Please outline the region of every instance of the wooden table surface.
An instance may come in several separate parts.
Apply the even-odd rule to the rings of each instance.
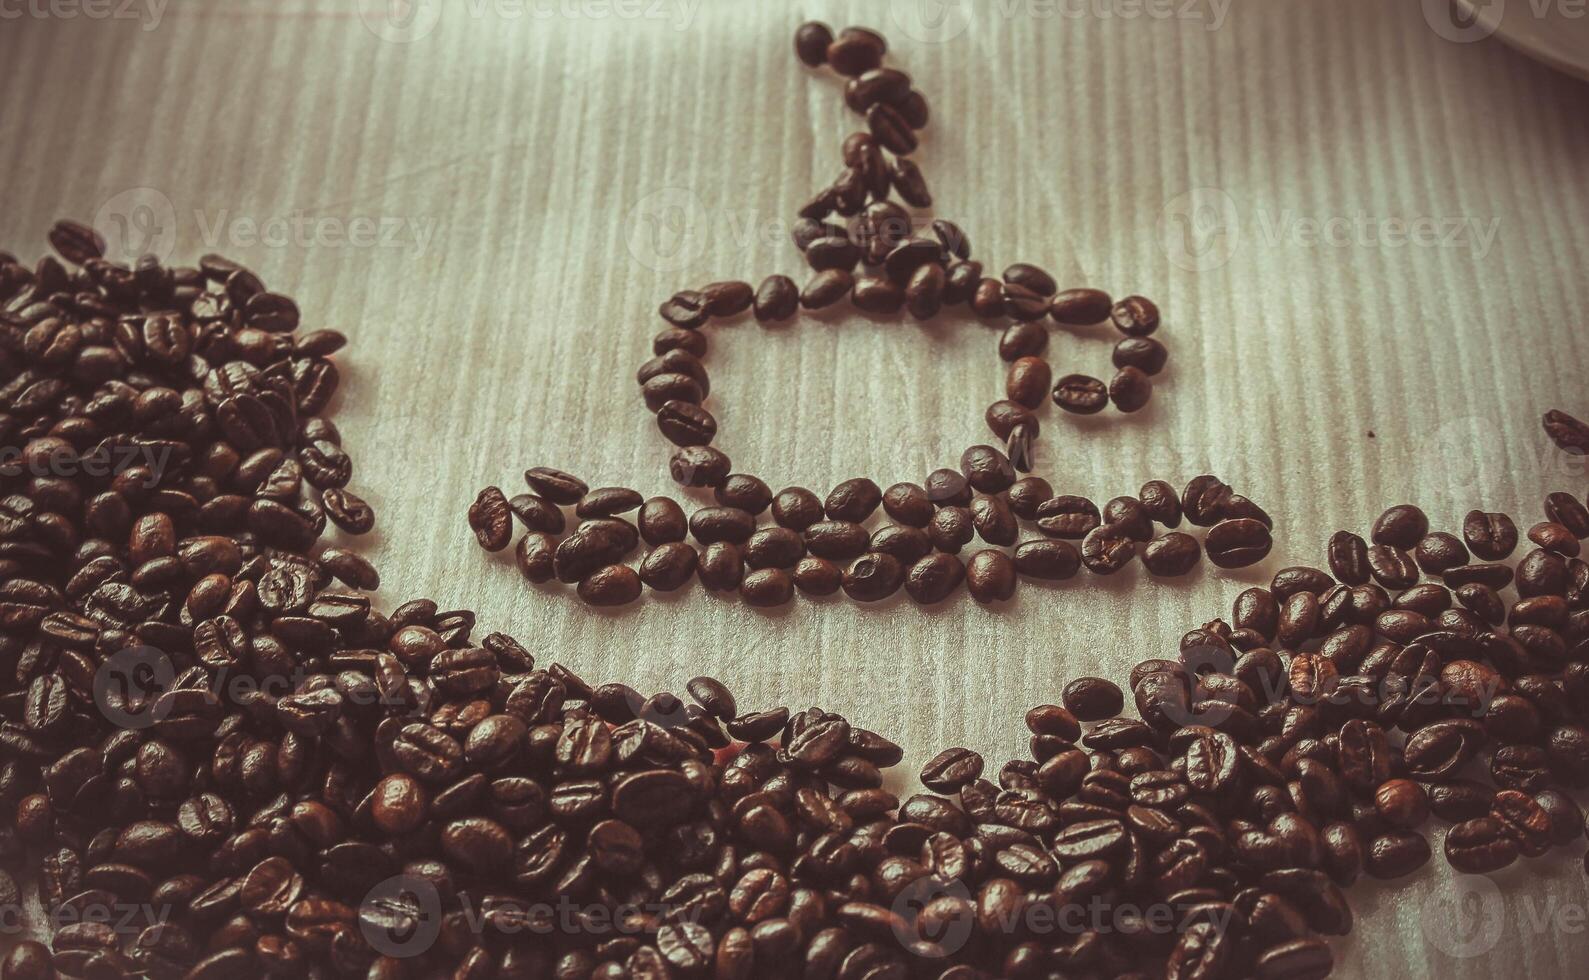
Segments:
[[[703,671],[731,683],[744,706],[824,705],[908,745],[901,786],[942,746],[972,745],[996,764],[1026,751],[1021,715],[1082,673],[1118,679],[1287,564],[1317,563],[1333,529],[1366,527],[1387,504],[1416,501],[1447,529],[1479,505],[1535,522],[1547,490],[1586,491],[1584,467],[1549,450],[1538,417],[1553,406],[1588,415],[1589,89],[1494,42],[1453,43],[1432,27],[1427,2],[1135,0],[771,4],[685,0],[427,0],[394,20],[379,2],[118,0],[113,9],[61,0],[0,19],[1,248],[33,258],[55,216],[95,221],[118,248],[188,262],[211,250],[239,258],[300,303],[307,321],[349,334],[335,418],[355,456],[355,487],[380,513],[365,551],[382,568],[388,604],[422,594],[463,607],[593,680],[672,690]],[[667,447],[638,400],[632,373],[648,355],[659,301],[678,288],[803,268],[786,234],[794,210],[838,171],[838,144],[855,126],[832,76],[804,71],[789,52],[792,28],[808,16],[878,27],[935,112],[918,155],[943,215],[959,222],[988,266],[1035,261],[1066,283],[1149,295],[1163,306],[1172,365],[1144,413],[1079,419],[1045,411],[1038,473],[1096,500],[1213,470],[1270,511],[1278,525],[1276,553],[1260,567],[1159,585],[1135,568],[1111,580],[1024,587],[1009,605],[807,602],[768,614],[696,590],[609,613],[588,610],[567,590],[526,587],[506,554],[489,558],[472,545],[463,512],[487,483],[517,492],[523,468],[544,463],[651,494],[671,492]],[[737,469],[824,492],[840,479],[918,480],[986,436],[981,412],[1003,390],[994,329],[957,316],[927,326],[824,314],[771,330],[747,322],[711,328],[712,407]],[[1433,865],[1400,889],[1356,888],[1357,932],[1335,945],[1347,976],[1582,976],[1586,893],[1576,852],[1503,875],[1499,892]],[[1055,372],[1108,373],[1109,341],[1101,330],[1054,334]]]

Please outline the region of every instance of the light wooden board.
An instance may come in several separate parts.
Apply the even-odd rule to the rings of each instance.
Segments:
[[[822,704],[906,743],[908,774],[944,745],[973,745],[996,762],[1025,752],[1021,714],[1085,672],[1118,678],[1287,563],[1315,563],[1334,528],[1365,527],[1389,503],[1417,501],[1447,528],[1472,506],[1509,510],[1531,524],[1548,489],[1586,490],[1584,470],[1549,452],[1537,420],[1548,407],[1586,412],[1589,89],[1497,44],[1446,41],[1417,2],[1267,0],[804,4],[651,0],[423,3],[404,24],[387,19],[384,2],[142,2],[115,10],[67,5],[0,21],[0,180],[5,188],[2,247],[33,257],[55,216],[77,216],[186,262],[213,250],[241,259],[300,302],[308,321],[350,334],[336,419],[356,457],[355,487],[379,509],[379,532],[368,541],[391,603],[420,594],[463,606],[591,678],[675,690],[698,671],[727,679],[747,706]],[[482,485],[517,488],[522,468],[546,463],[651,493],[670,492],[666,451],[633,387],[664,297],[681,286],[802,269],[785,233],[793,210],[838,170],[837,145],[855,126],[832,76],[803,71],[790,54],[791,29],[806,16],[876,25],[930,98],[935,116],[918,154],[944,215],[960,222],[989,266],[1033,260],[1067,283],[1151,295],[1165,308],[1172,366],[1149,409],[1131,420],[1045,417],[1039,469],[1063,489],[1106,499],[1158,476],[1177,482],[1212,468],[1275,515],[1281,542],[1263,567],[1164,587],[1140,574],[1022,591],[1003,609],[805,602],[769,615],[696,592],[612,613],[591,612],[565,591],[538,591],[472,546],[463,511]],[[1003,386],[991,328],[951,318],[926,328],[833,315],[770,331],[745,323],[712,330],[712,404],[737,468],[822,491],[843,478],[918,479],[986,437],[981,413]],[[1358,931],[1336,947],[1350,976],[1581,975],[1586,889],[1574,852],[1463,905],[1450,873],[1437,867],[1400,889],[1357,888]],[[1085,331],[1053,338],[1055,372],[1108,370],[1109,339]]]

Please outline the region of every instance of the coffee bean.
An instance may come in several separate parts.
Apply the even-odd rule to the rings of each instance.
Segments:
[[[1089,415],[1099,413],[1110,401],[1110,390],[1102,381],[1085,375],[1073,374],[1059,379],[1052,392],[1052,401],[1061,408],[1074,414]]]
[[[715,506],[698,509],[689,519],[690,533],[702,544],[725,542],[742,545],[757,528],[754,515],[734,507]]]
[[[1152,383],[1148,375],[1138,368],[1128,365],[1119,370],[1109,384],[1109,397],[1120,411],[1130,413],[1138,411],[1147,405],[1152,393]]]
[[[687,521],[682,507],[672,499],[664,497],[654,497],[645,501],[641,506],[638,517],[638,529],[641,537],[648,546],[654,547],[666,543],[683,541],[687,531]]]
[[[1014,565],[1020,574],[1039,580],[1058,581],[1075,577],[1081,566],[1081,557],[1079,551],[1067,542],[1059,540],[1033,540],[1021,544],[1014,552]]]
[[[829,520],[856,522],[866,521],[882,502],[882,492],[875,482],[865,478],[856,478],[841,483],[830,492],[824,504],[824,511]]]
[[[973,516],[969,508],[957,506],[946,506],[937,511],[931,521],[927,530],[934,547],[940,551],[951,555],[958,554],[965,544],[969,543],[975,535],[975,528]]]
[[[907,483],[899,483],[891,486],[883,493],[881,501],[884,510],[891,519],[907,526],[921,528],[926,527],[934,513],[933,504],[925,489],[915,484]]]
[[[943,294],[943,303],[950,306],[970,302],[982,281],[982,265],[975,261],[952,262],[947,268]]]
[[[1218,567],[1228,569],[1240,568],[1255,564],[1267,556],[1273,545],[1269,529],[1257,520],[1243,519],[1222,521],[1211,528],[1205,540],[1209,560]]]
[[[943,307],[946,276],[943,267],[934,262],[918,267],[912,274],[904,290],[905,305],[913,317],[921,322],[936,317]]]
[[[1151,574],[1161,577],[1171,577],[1185,575],[1195,568],[1202,556],[1202,549],[1195,537],[1182,532],[1170,532],[1148,543],[1142,553],[1143,564]]]
[[[658,428],[669,441],[680,447],[707,446],[716,437],[717,425],[714,417],[698,405],[682,401],[675,400],[663,403],[656,415]]]
[[[697,574],[703,587],[714,592],[734,591],[739,588],[744,576],[744,566],[739,550],[735,545],[725,542],[719,542],[708,545],[700,551],[697,564]]]
[[[1108,294],[1095,289],[1078,288],[1063,291],[1054,296],[1049,308],[1050,315],[1061,324],[1076,326],[1085,326],[1100,323],[1110,318],[1113,305],[1111,298]]]
[[[785,320],[793,316],[798,310],[800,297],[799,289],[791,278],[781,275],[772,275],[763,280],[756,290],[754,298],[754,316],[759,322],[767,323]],[[694,353],[698,356],[704,355],[704,349]]]
[[[728,477],[732,468],[731,460],[720,451],[709,446],[686,446],[673,454],[670,461],[670,473],[675,482],[688,487],[714,487],[722,484]]]
[[[1031,322],[1039,320],[1047,314],[1048,302],[1046,297],[1020,283],[1006,282],[1001,285],[1003,313],[1020,322]]]
[[[1510,865],[1516,860],[1518,849],[1516,842],[1504,832],[1501,823],[1489,817],[1485,816],[1465,820],[1452,826],[1445,837],[1444,850],[1448,861],[1460,872],[1471,874],[1488,874]]]
[[[1052,537],[1076,540],[1081,539],[1101,524],[1101,514],[1093,502],[1082,497],[1071,495],[1060,495],[1047,500],[1037,508],[1036,523],[1043,534]]]
[[[856,307],[864,312],[880,315],[892,315],[901,309],[905,300],[904,289],[885,276],[872,274],[864,274],[857,277],[854,281],[852,300]]]
[[[824,515],[823,503],[811,491],[798,487],[789,487],[779,492],[772,502],[772,513],[776,522],[781,526],[798,531],[803,531],[822,519]]]
[[[565,472],[547,467],[537,467],[526,470],[524,477],[531,490],[555,504],[567,506],[575,504],[589,491],[589,487],[582,481]]]
[[[865,113],[868,129],[880,145],[892,153],[899,155],[907,155],[914,152],[918,146],[918,141],[911,126],[895,107],[885,104],[874,104]]]
[[[1015,481],[1016,477],[1014,469],[1005,455],[992,447],[981,445],[969,447],[961,456],[960,469],[970,487],[984,494],[998,494],[1008,489]]]
[[[1006,394],[1009,399],[1031,410],[1039,408],[1048,394],[1051,384],[1051,373],[1048,363],[1040,357],[1027,356],[1017,359],[1011,366],[1006,383]]]
[[[1013,597],[1016,585],[1016,569],[1011,559],[1001,551],[983,550],[974,555],[966,565],[966,583],[973,600],[983,604],[1006,601]]]
[[[489,487],[480,492],[469,509],[468,517],[470,526],[480,546],[487,551],[495,552],[506,548],[511,541],[512,531],[512,515],[507,499],[499,488]]]
[[[839,32],[836,39],[830,43],[826,52],[826,62],[842,75],[855,77],[878,67],[886,50],[886,44],[879,34],[864,28],[848,27]]]
[[[1001,359],[1007,362],[1016,362],[1024,358],[1035,358],[1043,352],[1048,342],[1048,331],[1040,324],[1029,322],[1016,322],[1006,329],[1000,339],[999,352]]]
[[[1167,363],[1168,353],[1163,344],[1153,338],[1142,338],[1128,337],[1116,344],[1112,356],[1113,365],[1119,369],[1133,367],[1150,376],[1156,375],[1161,372]]]
[[[804,555],[806,547],[804,538],[795,530],[782,527],[768,527],[756,531],[750,535],[743,550],[743,556],[747,566],[754,569],[767,568],[793,568]]]
[[[979,496],[972,501],[971,510],[973,523],[979,535],[990,544],[1002,546],[1014,546],[1019,532],[1017,520],[1005,500],[999,497]]]
[[[746,575],[740,588],[741,594],[747,605],[764,608],[785,605],[793,598],[795,585],[792,577],[788,572],[780,568],[763,568],[751,571]]]
[[[1334,964],[1333,957],[1328,945],[1320,940],[1312,938],[1297,938],[1278,943],[1263,951],[1258,957],[1256,974],[1259,980],[1322,980],[1332,973]]]
[[[1136,557],[1136,543],[1120,525],[1102,524],[1088,532],[1082,541],[1081,554],[1083,564],[1092,572],[1099,575],[1111,575],[1121,570]]]
[[[905,592],[918,604],[931,605],[942,601],[954,593],[965,579],[965,565],[952,554],[937,553],[924,556],[910,566],[904,581]]]
[[[817,68],[827,63],[829,46],[833,43],[832,31],[828,26],[820,22],[813,21],[802,24],[795,33],[795,50],[800,61],[808,67]]]
[[[1159,310],[1153,302],[1141,296],[1131,296],[1115,304],[1110,311],[1110,318],[1118,330],[1132,337],[1145,337],[1155,332],[1159,325],[1160,317]]]
[[[699,556],[694,548],[680,540],[657,543],[640,564],[638,571],[639,578],[647,586],[656,591],[666,592],[673,591],[687,584],[695,573]]]
[[[861,525],[855,522],[823,520],[812,524],[804,533],[806,548],[813,555],[835,561],[847,562],[857,558],[863,553],[869,543],[870,537]]]
[[[1566,527],[1556,522],[1543,522],[1533,526],[1528,533],[1529,540],[1543,550],[1567,558],[1577,557],[1581,551],[1579,539]]]
[[[843,572],[842,586],[848,597],[861,602],[874,602],[887,598],[899,590],[905,579],[904,567],[890,554],[868,553],[856,558]]]
[[[854,284],[854,280],[849,272],[842,269],[827,269],[818,272],[809,280],[800,295],[800,303],[803,308],[811,310],[820,309],[833,305],[849,294]]]
[[[831,595],[838,591],[842,583],[842,570],[831,561],[815,556],[806,556],[796,564],[792,576],[797,588],[805,594],[819,597]]]

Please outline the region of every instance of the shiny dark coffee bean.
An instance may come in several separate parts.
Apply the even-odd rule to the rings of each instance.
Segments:
[[[1052,392],[1052,401],[1061,408],[1074,414],[1090,415],[1100,412],[1108,405],[1110,398],[1109,388],[1102,381],[1089,376],[1073,374],[1060,378]]]

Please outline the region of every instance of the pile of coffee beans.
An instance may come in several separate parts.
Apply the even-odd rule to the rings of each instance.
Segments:
[[[592,490],[575,475],[542,467],[527,472],[528,492],[510,498],[497,486],[482,490],[468,516],[481,547],[497,552],[512,544],[514,517],[526,526],[515,555],[529,581],[577,584],[580,597],[594,605],[622,605],[639,599],[645,588],[673,592],[695,579],[712,592],[736,592],[752,607],[783,606],[799,593],[877,603],[902,591],[920,605],[944,602],[964,587],[981,604],[1010,600],[1020,578],[1063,581],[1081,572],[1114,575],[1139,557],[1150,576],[1171,578],[1189,574],[1205,556],[1218,568],[1241,568],[1262,560],[1271,550],[1272,521],[1262,509],[1212,475],[1198,476],[1178,490],[1160,479],[1099,506],[1032,473],[1041,406],[1049,399],[1069,413],[1091,416],[1112,404],[1126,414],[1145,408],[1167,359],[1156,304],[1138,295],[1117,302],[1097,288],[1060,289],[1052,275],[1032,263],[1012,263],[998,279],[984,275],[964,232],[950,220],[932,219],[928,237],[909,210],[933,204],[920,169],[910,158],[929,116],[926,100],[903,71],[883,65],[887,42],[873,30],[808,23],[796,30],[795,53],[807,67],[827,66],[846,78],[845,100],[869,125],[843,141],[841,174],[801,209],[791,235],[814,273],[803,289],[785,275],[768,276],[757,288],[744,281],[721,281],[673,294],[658,310],[669,326],[653,337],[652,355],[637,371],[642,397],[662,436],[676,447],[669,470],[680,486],[714,494],[714,502],[687,517],[679,501],[613,486]],[[886,488],[865,477],[844,481],[823,498],[798,485],[774,492],[761,478],[735,471],[729,456],[716,446],[718,422],[704,404],[710,395],[705,324],[750,316],[767,327],[845,299],[870,317],[908,314],[923,322],[962,304],[982,320],[1006,324],[997,347],[1008,368],[1004,397],[988,407],[985,419],[998,444],[971,446],[953,467]],[[1111,323],[1120,334],[1111,381],[1072,373],[1055,380],[1047,359],[1048,319],[1069,329]],[[1183,520],[1209,530],[1203,541],[1179,529]],[[962,559],[961,553],[977,539],[987,546]],[[649,551],[626,565],[642,543]],[[560,508],[574,506],[577,525]],[[886,519],[866,526],[880,509]]]
[[[0,904],[14,923],[25,892],[37,892],[51,942],[17,941],[0,961],[4,980],[118,977],[820,978],[1325,977],[1353,918],[1343,890],[1360,876],[1401,879],[1429,862],[1428,820],[1449,822],[1442,850],[1458,871],[1484,873],[1582,841],[1584,816],[1566,792],[1589,784],[1589,566],[1578,556],[1589,522],[1584,500],[1554,492],[1525,538],[1507,515],[1474,511],[1456,534],[1436,531],[1417,507],[1394,506],[1368,532],[1334,535],[1323,568],[1291,567],[1237,596],[1231,614],[1188,631],[1175,655],[1138,664],[1127,688],[1084,677],[1026,716],[1031,752],[991,773],[975,751],[949,748],[921,770],[924,792],[901,799],[883,787],[903,748],[826,710],[743,709],[725,684],[697,676],[684,697],[586,681],[499,632],[474,639],[475,614],[416,599],[383,614],[368,600],[380,577],[362,557],[321,540],[329,519],[355,534],[373,519],[347,488],[353,467],[323,409],[336,385],[340,334],[298,331],[298,309],[243,267],[209,256],[194,269],[108,263],[92,230],[63,222],[50,239],[71,265],[0,258],[0,426],[8,452],[0,476],[0,810]],[[633,510],[655,549],[638,575],[682,581],[695,557],[675,548],[686,531],[707,544],[698,573],[710,582],[739,557],[713,548],[741,539],[756,571],[782,567],[817,541],[866,540],[856,521],[880,506],[934,523],[943,492],[985,472],[976,462],[913,493],[852,480],[822,501],[805,492],[774,495],[747,477],[722,482],[727,502],[695,513],[543,469],[527,472],[530,499],[482,495],[470,515],[484,545],[505,547],[514,517],[552,527],[568,505],[591,528]],[[531,549],[532,566],[575,582],[592,602],[638,589],[603,550],[612,531],[587,530]],[[1228,487],[1209,479],[1141,495],[1145,521],[1172,507],[1195,521],[1232,505]],[[894,589],[900,561],[876,549],[837,580],[861,599]],[[916,561],[910,589],[940,588],[955,576]],[[1095,519],[1079,505],[1039,515],[1060,530]],[[979,556],[967,574],[977,591],[1002,574]],[[749,516],[771,508],[780,524],[754,531]],[[1239,552],[1250,544],[1232,533],[1209,550]]]
[[[368,532],[374,512],[350,490],[352,463],[324,410],[337,386],[338,332],[300,329],[298,307],[245,268],[211,255],[192,268],[110,262],[94,229],[63,221],[48,236],[58,255],[29,265],[0,252],[0,842],[0,912],[9,931],[36,894],[49,942],[5,939],[0,980],[66,977],[651,980],[1041,980],[1061,976],[1324,978],[1354,920],[1344,890],[1360,877],[1400,880],[1430,862],[1429,820],[1448,824],[1438,848],[1458,871],[1481,874],[1583,844],[1584,816],[1569,794],[1589,783],[1589,501],[1557,491],[1526,533],[1507,515],[1474,510],[1450,533],[1407,504],[1329,540],[1321,567],[1293,566],[1237,596],[1229,615],[1189,630],[1171,655],[1139,663],[1126,684],[1081,677],[1025,716],[1030,752],[993,772],[972,749],[948,748],[920,771],[924,791],[901,799],[884,786],[904,748],[827,710],[741,707],[725,683],[696,676],[681,696],[586,680],[501,632],[475,637],[475,614],[417,598],[384,613],[370,601],[378,570],[324,534]],[[1199,548],[1151,526],[1204,525],[1211,561],[1245,565],[1270,548],[1262,512],[1211,476],[1096,507],[1015,474],[997,448],[976,447],[919,486],[847,481],[823,499],[728,472],[709,482],[719,502],[688,517],[677,503],[533,468],[525,495],[480,494],[469,520],[483,547],[505,549],[519,520],[524,573],[574,583],[591,603],[619,602],[691,579],[773,605],[797,588],[878,599],[903,587],[918,601],[938,601],[962,583],[984,601],[1008,596],[1016,576],[1111,571],[1144,545],[1144,563],[1177,569]],[[864,77],[875,35],[805,27],[799,50]],[[870,91],[909,126],[926,105],[883,80],[849,96],[896,130]],[[1015,516],[1038,524],[1043,540],[956,560],[972,534],[1014,545]],[[1567,451],[1583,451],[1589,428],[1555,411],[1545,429]],[[709,418],[675,409],[663,431],[710,429]],[[620,563],[642,538],[652,550],[636,571]],[[880,506],[896,523],[869,534],[862,525]]]

